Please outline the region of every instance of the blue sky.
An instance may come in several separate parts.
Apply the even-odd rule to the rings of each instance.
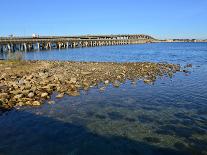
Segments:
[[[0,24],[0,36],[6,36],[10,34],[19,35],[31,35],[35,33],[42,35],[71,35],[94,34],[131,34],[135,33],[148,34],[160,39],[169,38],[196,38],[207,39],[207,0],[1,0],[0,4],[0,15],[1,19]]]

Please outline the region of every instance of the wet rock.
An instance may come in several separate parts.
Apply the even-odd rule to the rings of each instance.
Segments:
[[[79,96],[81,94],[77,91],[68,91],[67,94],[71,96]]]
[[[110,84],[109,83],[109,80],[107,80],[103,83],[106,85]]]
[[[17,106],[21,106],[20,107],[24,105],[24,103],[23,102],[19,102],[15,105]]]
[[[48,101],[48,104],[55,104],[55,101]]]
[[[84,81],[82,85],[83,85],[84,90],[88,90],[90,86],[90,84],[86,81]]]
[[[33,104],[31,105],[36,106],[40,106],[42,104],[38,101],[35,101],[31,103]]]
[[[114,88],[115,87],[119,87],[120,86],[120,82],[116,81],[113,83]]]
[[[102,92],[104,92],[106,88],[105,87],[101,87],[99,90]]]
[[[64,97],[64,93],[61,93],[57,95],[56,98],[63,98]]]
[[[48,97],[48,93],[44,92],[46,93],[42,93],[41,96],[43,98],[47,98]]]
[[[148,79],[144,79],[144,83],[149,84],[153,83],[152,82],[152,80]]]

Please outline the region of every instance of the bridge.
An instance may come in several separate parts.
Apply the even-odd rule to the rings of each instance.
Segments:
[[[67,48],[90,47],[100,46],[104,46],[121,45],[134,44],[149,43],[154,41],[155,39],[152,37],[148,35],[139,34],[136,34],[132,35],[93,35],[73,36],[51,36],[31,37],[0,37],[0,50],[1,52],[10,51],[20,51],[41,50],[58,49]]]

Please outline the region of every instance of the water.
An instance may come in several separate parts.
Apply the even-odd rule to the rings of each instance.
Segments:
[[[120,46],[74,49],[55,51],[28,52],[24,53],[26,59],[39,59],[43,60],[48,59],[82,61],[100,61],[133,62],[137,61],[168,62],[184,65],[191,62],[193,66],[188,74],[178,73],[171,79],[164,77],[159,79],[152,85],[147,85],[140,81],[133,85],[129,80],[119,88],[115,88],[112,86],[107,87],[106,91],[101,93],[98,88],[93,88],[86,92],[81,92],[81,96],[77,97],[72,97],[66,96],[62,99],[54,99],[57,103],[52,105],[46,104],[38,108],[30,107],[25,107],[18,110],[13,110],[5,113],[0,116],[0,154],[7,155],[38,154],[42,155],[49,154],[68,155],[119,154],[123,155],[132,154],[150,155],[171,154],[181,154],[198,155],[207,154],[207,67],[207,43],[160,43],[156,44],[151,44]],[[0,55],[0,57],[6,57],[6,55]]]

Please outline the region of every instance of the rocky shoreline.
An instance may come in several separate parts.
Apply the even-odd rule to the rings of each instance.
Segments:
[[[80,95],[80,90],[87,90],[91,87],[97,86],[98,84],[102,83],[106,86],[100,88],[100,91],[104,91],[105,87],[110,84],[112,84],[117,87],[126,80],[130,80],[135,81],[142,79],[146,83],[153,83],[157,77],[162,76],[166,76],[172,77],[174,73],[181,70],[180,65],[173,64],[157,63],[144,62],[136,63],[120,63],[98,62],[100,63],[92,62],[71,62],[49,61],[8,61],[0,60],[0,108],[9,109],[18,106],[38,106],[42,104],[46,100],[50,100],[50,95],[54,92],[58,92],[57,98],[62,98],[65,94],[73,96],[76,96]],[[52,104],[52,101],[48,102]]]

